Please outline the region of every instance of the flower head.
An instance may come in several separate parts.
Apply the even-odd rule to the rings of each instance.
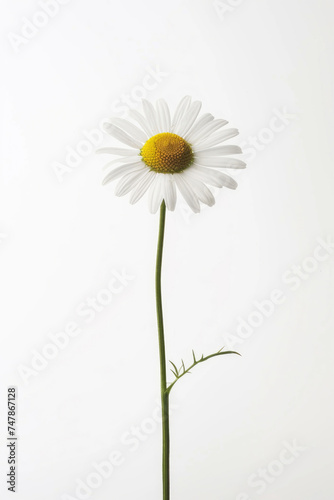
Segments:
[[[215,202],[214,197],[207,185],[234,189],[238,186],[234,179],[217,169],[230,169],[243,168],[247,165],[242,161],[228,155],[243,153],[238,146],[220,144],[238,134],[238,130],[233,128],[228,129],[222,128],[228,123],[224,120],[216,119],[209,113],[199,116],[201,105],[199,101],[191,102],[191,97],[187,96],[181,100],[172,119],[167,103],[162,99],[157,100],[156,107],[146,100],[142,100],[144,115],[134,110],[130,110],[130,116],[138,125],[121,118],[114,118],[106,126],[106,131],[129,148],[110,147],[99,149],[98,153],[116,154],[117,158],[108,163],[104,168],[111,169],[104,179],[102,184],[106,184],[115,179],[120,178],[116,188],[116,196],[122,196],[131,192],[130,203],[134,204],[148,191],[150,212],[155,213],[164,199],[168,210],[174,210],[176,204],[177,189],[194,212],[200,212],[200,202],[212,207]],[[116,163],[121,164],[114,169]]]

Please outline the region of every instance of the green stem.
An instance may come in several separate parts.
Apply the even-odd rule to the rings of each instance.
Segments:
[[[188,373],[190,373],[190,370],[200,363],[206,361],[211,358],[223,355],[230,354],[236,354],[240,356],[241,356],[238,352],[234,351],[223,351],[223,353],[221,348],[218,352],[212,354],[205,357],[204,358],[204,354],[200,359],[196,360],[194,350],[193,353],[194,363],[186,369],[183,360],[182,361],[182,366],[180,370],[184,369],[182,370],[184,371],[180,373],[175,364],[172,363],[174,370],[171,370],[175,376],[176,377],[174,381],[167,387],[167,393],[169,394],[172,388],[179,379],[183,376]]]
[[[160,367],[161,389],[162,423],[162,467],[163,489],[163,500],[170,500],[170,481],[169,458],[170,453],[169,432],[169,393],[167,389],[166,360],[162,306],[161,285],[161,275],[163,248],[165,225],[166,206],[164,201],[163,201],[160,208],[160,217],[158,243],[157,247],[156,268],[155,284],[156,288],[156,304],[157,320],[159,343]]]

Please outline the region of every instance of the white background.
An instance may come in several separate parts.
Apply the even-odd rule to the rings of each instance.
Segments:
[[[238,190],[218,190],[216,206],[192,216],[181,201],[176,212],[167,214],[163,283],[168,360],[191,362],[191,349],[207,355],[223,346],[236,348],[243,357],[228,356],[208,361],[178,382],[171,394],[172,499],[213,500],[332,500],[334,492],[330,463],[333,445],[332,362],[334,253],[317,252],[319,238],[333,238],[333,60],[332,9],[330,0],[260,0],[220,1],[220,7],[206,0],[134,1],[64,1],[54,16],[42,14],[41,3],[32,0],[2,1],[3,70],[1,79],[2,113],[2,149],[0,206],[1,326],[1,478],[1,499],[14,498],[7,490],[6,409],[7,386],[15,384],[18,389],[18,500],[121,499],[160,499],[160,427],[152,418],[159,400],[159,371],[154,302],[154,265],[158,218],[148,213],[146,199],[132,207],[126,198],[115,198],[112,185],[101,187],[104,157],[95,155],[92,143],[60,177],[59,164],[65,165],[69,148],[80,149],[86,134],[99,129],[104,118],[126,114],[125,98],[137,108],[140,94],[153,101],[164,96],[173,107],[185,93],[203,101],[203,110],[230,121],[230,126],[239,128],[248,168],[237,174]],[[133,277],[89,323],[76,309],[108,286],[115,270]],[[81,332],[36,371],[33,358],[50,344],[50,333],[63,332],[69,322],[76,322]],[[93,464],[107,461],[114,450],[121,454],[121,462],[99,486],[78,493],[79,482],[99,481]],[[269,300],[275,289],[281,290],[282,304],[270,307],[271,317],[260,317],[255,303]],[[133,432],[141,426],[141,438],[126,444],[122,436]],[[258,319],[258,327],[244,326],[240,337],[240,324]],[[284,451],[288,445],[298,445],[294,456]],[[273,118],[282,112],[285,120]],[[40,26],[33,29],[27,19]],[[103,145],[112,144],[105,135]],[[258,480],[265,469],[266,479]]]

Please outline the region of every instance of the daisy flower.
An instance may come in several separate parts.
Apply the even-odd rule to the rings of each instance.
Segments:
[[[169,210],[174,211],[178,192],[180,192],[185,201],[196,214],[200,211],[200,202],[210,206],[214,205],[215,199],[208,186],[234,188],[238,187],[235,180],[221,170],[226,169],[240,169],[246,166],[245,162],[229,156],[242,153],[239,146],[222,144],[238,134],[238,130],[234,128],[224,128],[228,122],[222,119],[215,119],[211,113],[200,114],[201,101],[192,102],[191,97],[186,96],[179,103],[172,117],[168,106],[164,99],[159,99],[155,107],[148,100],[142,99],[143,115],[135,110],[130,110],[130,117],[136,124],[122,118],[114,118],[104,127],[109,134],[128,147],[108,147],[99,149],[97,153],[105,153],[117,156],[104,167],[109,171],[103,181],[103,185],[119,178],[115,193],[118,197],[130,193],[130,204],[135,203],[148,193],[149,208],[152,213],[156,213],[163,200]]]

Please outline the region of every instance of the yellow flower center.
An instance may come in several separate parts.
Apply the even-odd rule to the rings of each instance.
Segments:
[[[148,139],[141,150],[141,155],[145,163],[153,170],[160,173],[176,173],[182,171],[191,165],[193,161],[193,153],[190,145],[181,137],[172,133],[160,133]]]

